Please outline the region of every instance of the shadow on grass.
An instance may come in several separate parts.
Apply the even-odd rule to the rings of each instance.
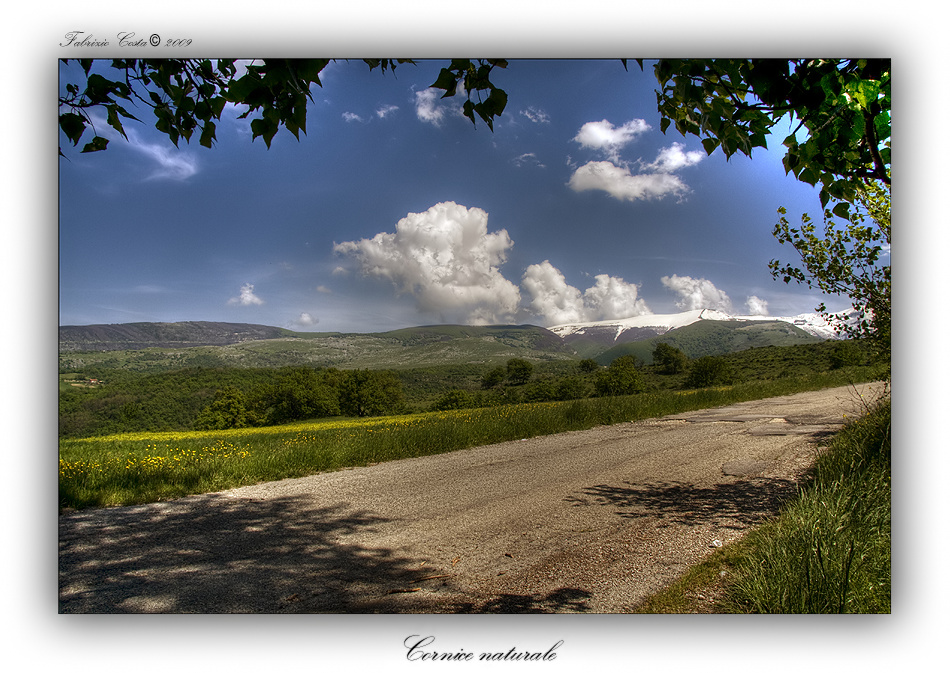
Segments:
[[[798,494],[798,483],[792,480],[755,478],[703,487],[681,482],[660,482],[649,484],[634,484],[626,481],[622,486],[598,485],[585,488],[581,494],[565,499],[577,506],[597,505],[615,507],[619,516],[634,519],[648,517],[659,519],[661,527],[672,525],[699,525],[716,520],[721,527],[741,529],[759,522],[765,517],[778,513],[782,505]]]
[[[425,576],[419,560],[401,556],[390,550],[364,546],[355,540],[356,533],[371,532],[387,519],[343,506],[314,507],[303,497],[286,497],[269,500],[248,500],[213,494],[166,503],[81,512],[60,518],[59,543],[59,609],[61,613],[119,613],[142,612],[201,613],[359,612],[388,611],[387,595],[395,588],[405,587]]]

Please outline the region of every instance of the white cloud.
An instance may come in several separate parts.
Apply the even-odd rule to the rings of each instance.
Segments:
[[[687,186],[675,175],[668,173],[654,173],[632,174],[629,169],[620,167],[608,161],[587,162],[588,163],[576,169],[568,183],[569,187],[575,191],[599,190],[606,192],[616,199],[630,201],[656,199],[671,195],[682,195],[689,191]]]
[[[619,151],[638,136],[652,128],[642,119],[634,119],[617,128],[611,123],[605,119],[600,121],[585,123],[573,139],[583,147],[601,151],[610,161],[619,162]]]
[[[173,145],[167,137],[161,136],[158,142],[150,142],[142,139],[132,122],[127,120],[123,125],[127,138],[123,138],[116,130],[109,126],[105,118],[94,115],[92,119],[98,133],[114,144],[123,144],[148,158],[150,172],[146,179],[160,179],[185,180],[198,173],[198,160],[196,155],[190,151]],[[184,146],[187,142],[180,140],[180,145]]]
[[[604,274],[595,275],[596,284],[585,291],[584,298],[591,320],[606,320],[627,318],[651,313],[644,300],[638,298],[638,285],[624,282],[622,278],[614,277]]]
[[[697,279],[687,276],[665,276],[661,278],[661,283],[681,297],[676,303],[677,307],[684,311],[708,308],[719,310],[729,313],[732,311],[732,302],[726,293],[716,288],[712,282],[703,278]]]
[[[747,297],[746,304],[748,315],[769,316],[768,303],[766,300],[761,299],[754,295]]]
[[[385,105],[376,110],[376,115],[380,118],[385,118],[390,114],[398,110],[398,106],[394,105]]]
[[[547,260],[539,264],[530,265],[525,272],[521,284],[530,299],[527,309],[550,325],[586,321],[586,316],[581,291],[567,283],[562,273]]]
[[[645,302],[638,298],[638,286],[605,274],[595,276],[596,284],[583,293],[567,283],[562,273],[547,260],[539,264],[534,264],[528,267],[523,277],[522,286],[529,299],[527,309],[549,325],[625,318],[652,313]]]
[[[537,156],[533,153],[525,153],[511,160],[517,167],[530,166],[545,168],[545,165],[538,160]]]
[[[325,294],[331,294],[332,290],[327,287],[323,285],[318,285],[316,288],[317,292]]]
[[[439,126],[444,116],[445,109],[439,105],[438,100],[442,94],[439,89],[429,88],[415,93],[415,104],[417,117],[421,120]]]
[[[530,121],[536,123],[549,123],[550,121],[549,115],[545,111],[532,107],[528,107],[527,109],[521,110],[520,114],[525,117]]]
[[[291,323],[294,325],[300,327],[306,327],[311,326],[319,322],[319,320],[313,317],[310,313],[303,312]]]
[[[644,166],[651,171],[661,173],[670,173],[685,167],[691,166],[697,164],[706,156],[703,152],[695,151],[684,152],[682,144],[674,142],[670,147],[662,149],[659,153],[655,161]]]
[[[244,306],[255,305],[260,305],[264,303],[264,301],[254,294],[254,285],[249,283],[242,285],[239,297],[232,298],[227,302],[232,305],[240,305]]]
[[[364,120],[357,114],[348,111],[342,113],[343,119],[347,122],[363,122]]]
[[[470,324],[490,324],[509,321],[519,309],[520,293],[517,287],[503,277],[498,268],[506,259],[506,252],[514,245],[505,229],[489,234],[487,228],[488,213],[478,208],[467,208],[453,202],[442,202],[421,213],[411,213],[397,222],[395,233],[380,233],[370,239],[340,243],[334,246],[335,252],[355,258],[363,275],[389,279],[400,293],[413,295],[421,312],[438,312],[444,320],[458,320],[460,316]]]

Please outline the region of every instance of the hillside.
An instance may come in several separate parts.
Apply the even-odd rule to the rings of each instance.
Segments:
[[[593,359],[602,364],[608,364],[618,357],[625,355],[632,355],[647,363],[652,363],[652,351],[660,341],[681,349],[690,359],[710,355],[719,355],[768,346],[788,346],[821,342],[821,338],[811,335],[794,325],[783,321],[722,321],[702,320],[669,331],[662,335],[642,340],[623,343],[605,350]]]
[[[74,326],[60,326],[59,331],[60,352],[79,351],[109,351],[154,348],[173,348],[203,346],[221,346],[255,340],[279,338],[293,333],[281,328],[252,324],[194,321],[169,323],[150,323],[146,322],[121,324]]]
[[[674,345],[691,357],[729,353],[753,347],[809,343],[828,338],[828,326],[811,316],[762,319],[730,316],[717,311],[699,310],[677,314],[639,316],[619,321],[565,325],[548,329],[530,325],[473,326],[457,325],[422,326],[377,333],[300,332],[254,324],[210,322],[140,323],[60,327],[60,370],[64,373],[92,367],[141,371],[160,371],[188,367],[233,367],[248,368],[304,365],[317,367],[406,369],[444,365],[504,364],[511,357],[538,362],[592,358],[605,365],[620,355],[632,354],[648,363],[658,339]]]
[[[65,372],[91,367],[145,371],[156,371],[187,367],[275,367],[293,365],[346,368],[395,369],[456,364],[498,364],[517,357],[536,361],[576,359],[575,353],[550,331],[536,326],[469,326],[449,325],[418,327],[373,334],[347,333],[306,333],[274,328],[272,333],[253,325],[231,326],[231,333],[213,328],[205,329],[190,324],[183,332],[193,340],[126,341],[131,345],[122,347],[115,335],[148,336],[148,330],[93,330],[75,333],[72,341],[60,345],[60,370]],[[206,345],[215,336],[229,343]],[[153,335],[167,337],[168,331],[158,329]],[[216,322],[199,325],[222,325]]]

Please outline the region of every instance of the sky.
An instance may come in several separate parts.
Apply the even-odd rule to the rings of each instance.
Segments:
[[[233,108],[226,108],[212,150],[182,141],[178,149],[147,122],[125,121],[129,141],[114,136],[105,152],[82,154],[60,137],[67,158],[59,160],[59,319],[61,325],[200,320],[257,323],[305,331],[379,332],[408,326],[445,323],[554,325],[710,307],[739,315],[789,316],[811,311],[823,300],[832,311],[848,308],[847,299],[821,297],[816,291],[772,279],[768,261],[795,262],[794,251],[772,238],[778,207],[787,207],[789,220],[820,213],[816,190],[786,175],[781,162],[788,125],[778,126],[765,149],[727,159],[720,151],[707,157],[699,138],[661,131],[652,66],[609,60],[513,60],[491,78],[509,94],[507,108],[492,131],[461,116],[462,96],[444,99],[430,87],[446,62],[425,60],[383,74],[359,61],[331,63],[322,73],[301,139],[281,129],[268,149]],[[75,79],[78,66],[60,65],[60,87]],[[111,130],[102,119],[96,126],[108,137]]]

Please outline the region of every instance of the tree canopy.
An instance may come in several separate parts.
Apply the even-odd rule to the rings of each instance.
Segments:
[[[654,67],[660,88],[657,94],[658,109],[663,116],[661,131],[672,125],[681,133],[699,136],[708,155],[721,148],[728,158],[738,152],[750,155],[755,147],[766,147],[766,135],[784,118],[798,125],[783,141],[787,151],[783,161],[786,171],[805,183],[819,187],[822,208],[835,199],[835,214],[847,218],[848,207],[868,179],[890,185],[891,135],[891,89],[890,60],[878,59],[691,59],[687,60],[660,60]]]

